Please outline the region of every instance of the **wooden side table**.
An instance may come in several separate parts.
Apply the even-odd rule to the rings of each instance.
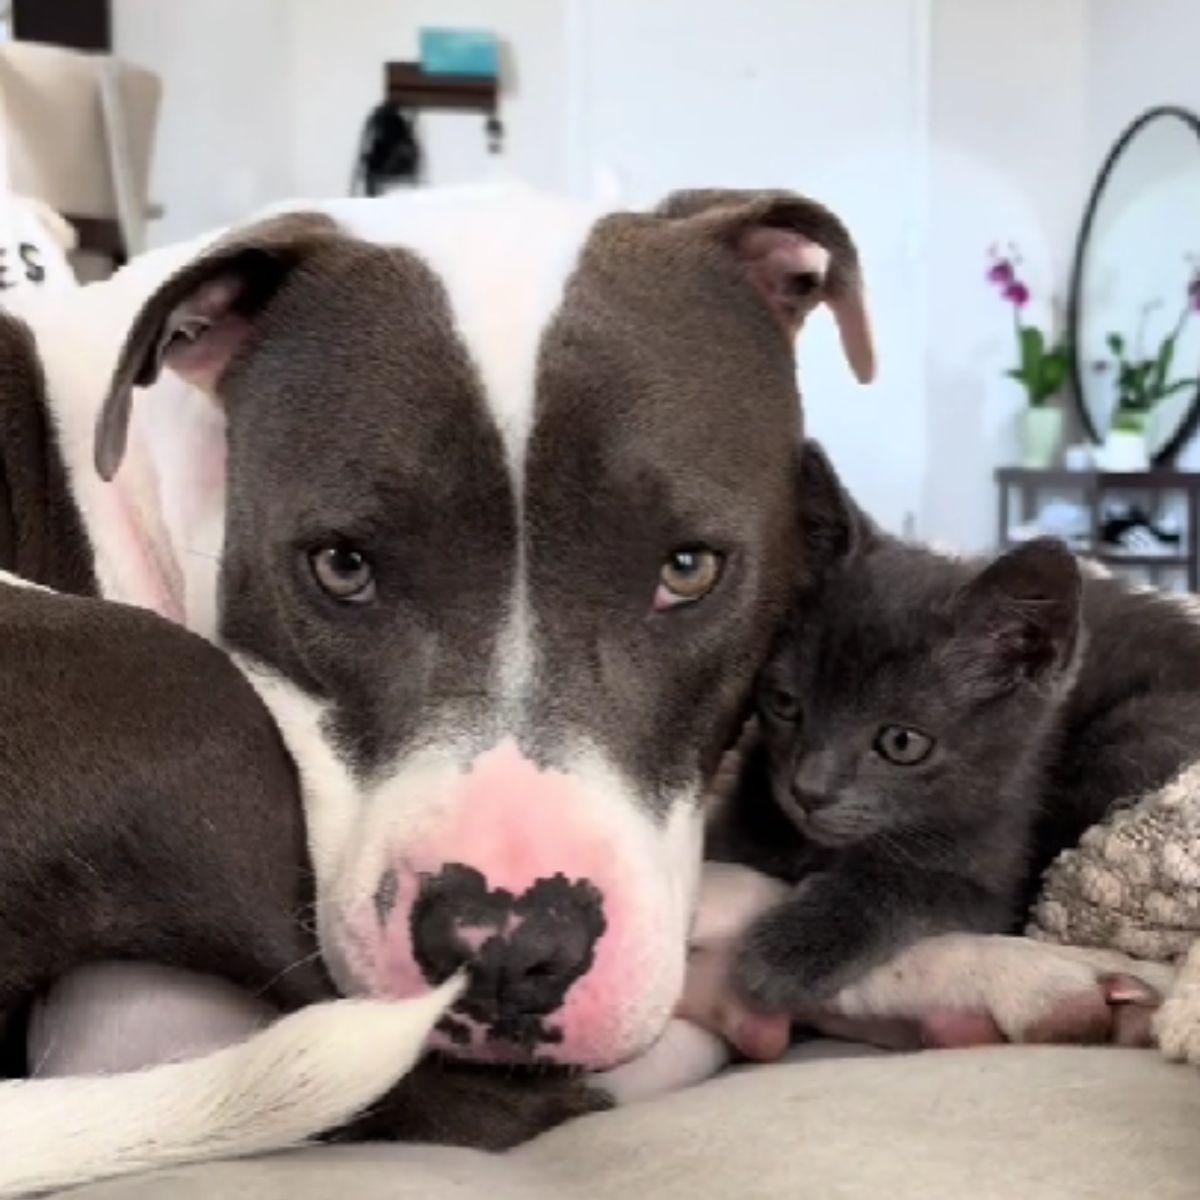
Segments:
[[[1014,515],[1020,522],[1034,521],[1040,510],[1042,496],[1049,492],[1074,494],[1089,513],[1089,532],[1086,545],[1074,547],[1078,552],[1113,569],[1136,568],[1148,571],[1157,585],[1165,571],[1184,571],[1188,592],[1200,591],[1200,473],[1163,470],[1118,473],[1008,467],[995,471],[998,494],[998,545],[1003,549],[1018,544],[1012,536]],[[1171,495],[1183,497],[1185,509],[1185,525],[1177,553],[1139,554],[1105,546],[1101,538],[1104,502],[1116,494],[1127,497],[1131,493],[1146,497],[1150,515]]]

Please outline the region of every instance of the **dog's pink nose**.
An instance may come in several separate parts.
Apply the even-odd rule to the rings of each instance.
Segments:
[[[637,977],[629,970],[645,952],[646,932],[627,916],[631,866],[617,850],[624,827],[606,828],[610,813],[576,780],[561,772],[543,769],[508,741],[481,756],[443,799],[438,820],[398,848],[393,863],[382,872],[373,899],[376,976],[372,990],[403,997],[419,994],[464,968],[469,982],[465,995],[442,1026],[443,1044],[486,1059],[520,1059],[556,1053],[575,1062],[608,1056],[589,1044],[593,1038],[611,1041]]]

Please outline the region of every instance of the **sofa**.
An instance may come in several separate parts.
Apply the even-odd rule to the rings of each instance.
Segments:
[[[813,1042],[779,1065],[741,1068],[669,1097],[578,1120],[503,1156],[425,1146],[372,1145],[306,1148],[259,1159],[213,1163],[113,1181],[69,1192],[70,1200],[477,1200],[918,1200],[1194,1200],[1200,1197],[1200,1072],[1171,1064],[1149,1051],[1070,1047],[1017,1047],[887,1054],[830,1042]]]

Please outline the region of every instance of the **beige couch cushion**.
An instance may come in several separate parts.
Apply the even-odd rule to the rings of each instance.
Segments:
[[[70,1193],[71,1200],[529,1200],[775,1200],[1116,1200],[1195,1200],[1200,1194],[1200,1073],[1169,1065],[1149,1052],[1063,1048],[1022,1048],[929,1053],[911,1056],[830,1057],[738,1072],[664,1100],[579,1121],[499,1159],[475,1153],[424,1147],[371,1146],[310,1149],[253,1161],[213,1164],[100,1185]]]

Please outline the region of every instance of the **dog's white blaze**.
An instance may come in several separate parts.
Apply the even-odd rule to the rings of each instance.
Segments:
[[[444,287],[459,335],[479,373],[488,404],[508,450],[515,484],[520,484],[525,447],[532,424],[537,361],[544,331],[561,303],[563,292],[598,213],[594,207],[515,184],[443,189],[433,193],[396,194],[379,200],[342,202],[320,206],[350,233],[378,243],[396,245],[417,254],[434,272]]]
[[[484,394],[507,451],[517,512],[518,539],[515,584],[510,595],[496,601],[506,609],[506,622],[496,650],[491,679],[499,709],[516,725],[535,670],[536,650],[525,584],[525,535],[523,515],[523,479],[526,447],[533,426],[538,358],[545,331],[561,304],[564,289],[600,211],[593,207],[509,184],[441,190],[432,199],[429,193],[399,194],[382,200],[341,202],[324,208],[346,231],[375,242],[398,245],[416,254],[433,270],[445,290],[457,332],[478,373]]]
[[[510,728],[519,726],[526,707],[530,685],[535,673],[535,653],[532,615],[528,601],[525,571],[524,540],[521,536],[518,545],[515,582],[508,604],[508,612],[496,649],[492,685],[496,693],[497,705],[506,723]]]
[[[544,332],[561,305],[564,289],[600,211],[594,207],[510,184],[440,190],[433,201],[428,193],[401,194],[381,200],[340,202],[323,208],[348,232],[377,243],[396,244],[418,255],[437,276],[445,291],[457,332],[478,373],[487,403],[506,447],[517,511],[518,544],[512,593],[496,601],[506,609],[506,621],[496,649],[491,678],[498,707],[515,727],[535,671],[536,649],[525,583],[525,538],[523,498],[525,451],[534,422],[537,365]]]

